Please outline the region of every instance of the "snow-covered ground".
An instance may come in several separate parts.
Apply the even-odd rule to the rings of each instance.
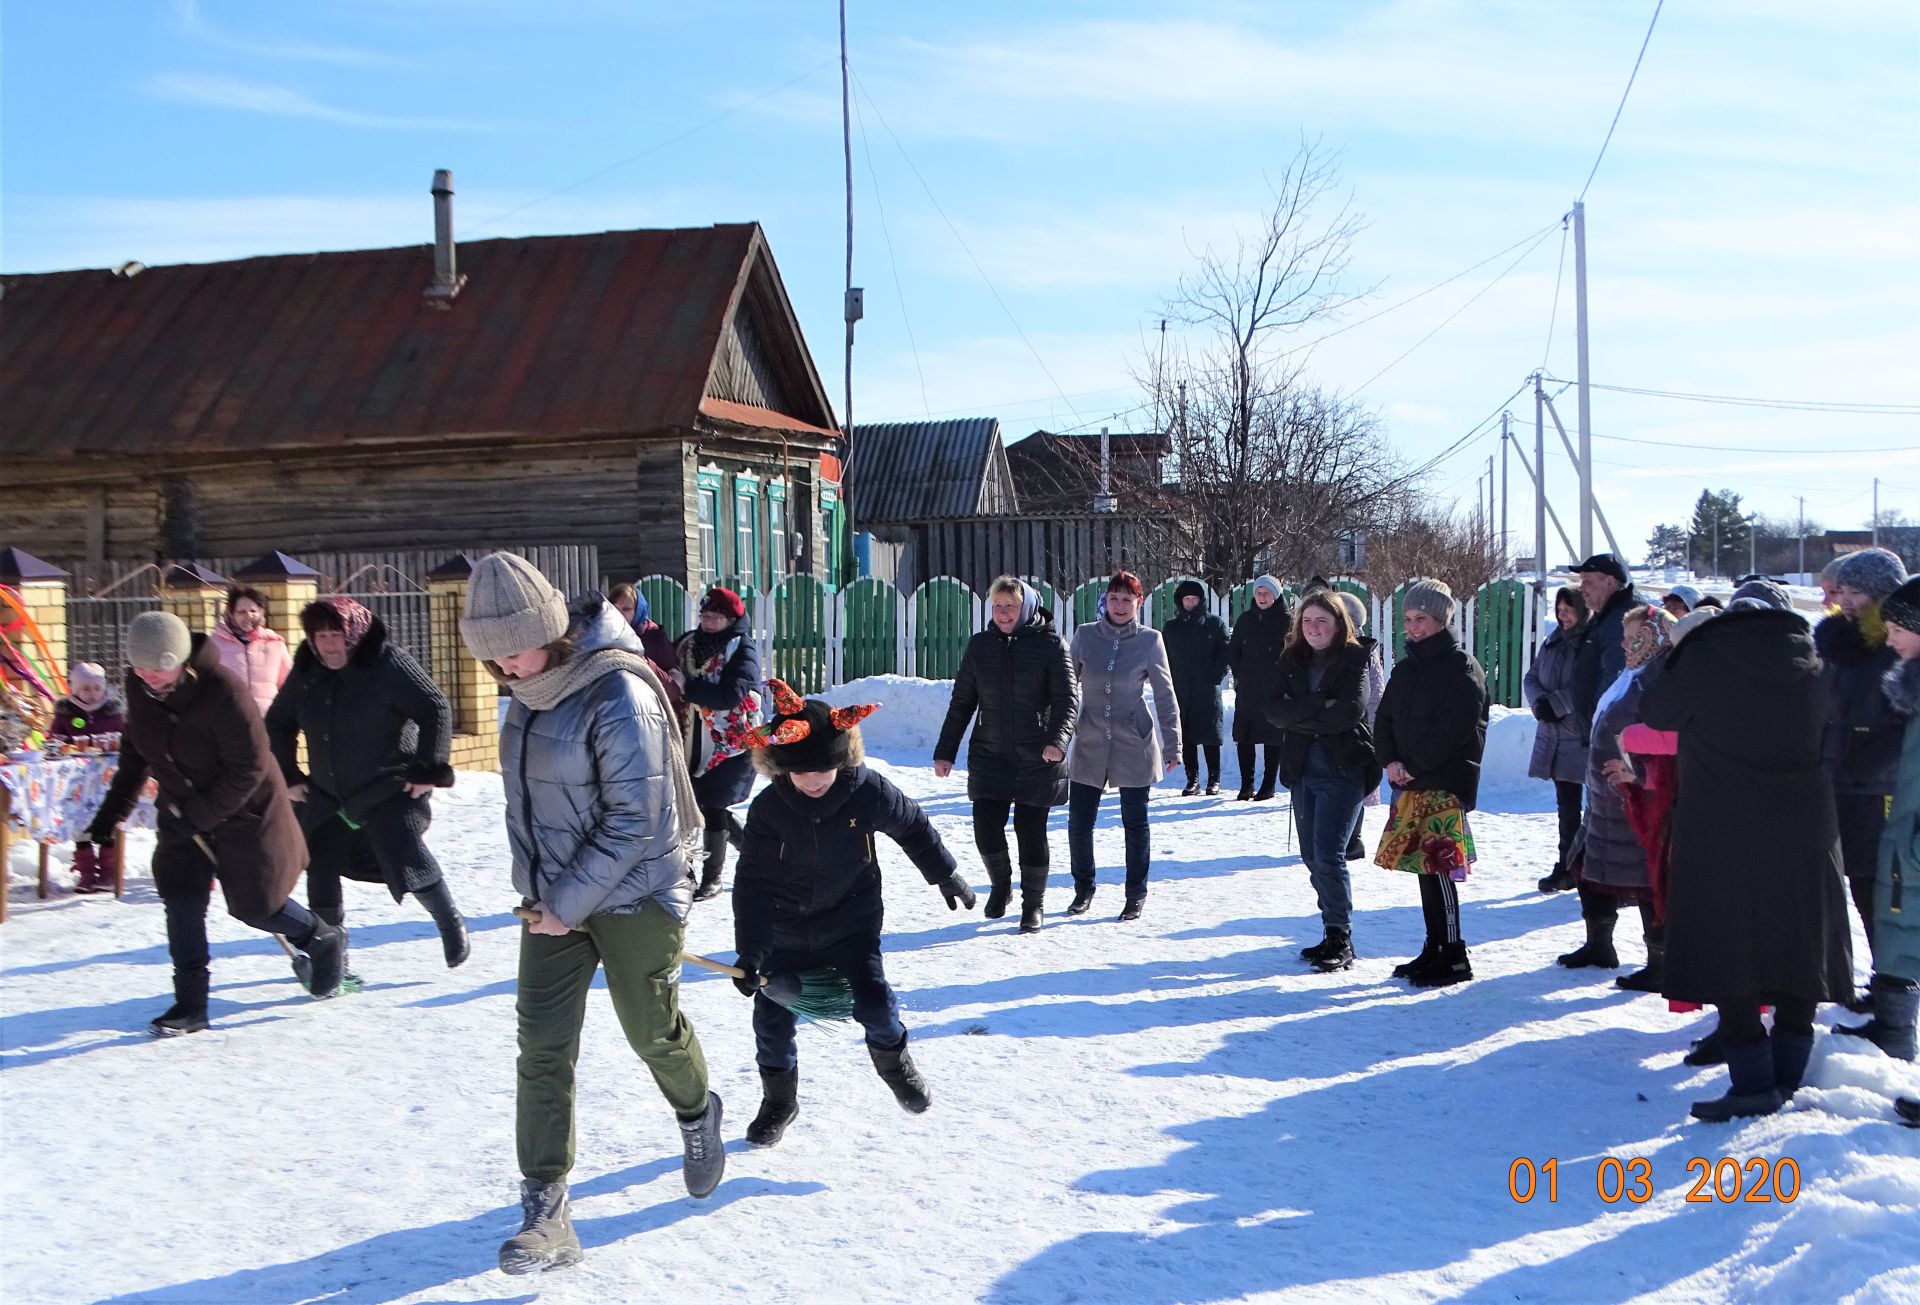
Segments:
[[[13,864],[12,922],[0,927],[1,1296],[9,1302],[820,1301],[1162,1302],[1243,1300],[1920,1301],[1920,1134],[1891,1124],[1890,1095],[1920,1092],[1920,1070],[1822,1034],[1806,1086],[1784,1114],[1735,1127],[1688,1123],[1686,1102],[1723,1090],[1724,1070],[1688,1070],[1679,1057],[1706,1022],[1551,962],[1579,938],[1574,900],[1533,891],[1553,855],[1545,786],[1520,782],[1529,719],[1504,712],[1495,725],[1478,869],[1462,894],[1476,981],[1419,995],[1387,976],[1421,938],[1411,880],[1356,864],[1356,969],[1315,976],[1295,956],[1320,930],[1282,802],[1252,805],[1156,793],[1154,885],[1144,920],[1118,925],[1120,834],[1111,802],[1097,836],[1105,885],[1090,916],[1067,920],[1063,819],[1055,820],[1053,914],[1039,936],[948,910],[897,853],[890,856],[888,964],[936,1104],[921,1118],[896,1108],[850,1028],[803,1032],[801,1116],[778,1148],[756,1151],[739,1139],[758,1099],[747,1004],[725,980],[689,970],[683,996],[728,1109],[729,1176],[704,1204],[684,1196],[673,1119],[596,991],[580,1063],[576,1218],[587,1261],[565,1274],[510,1280],[493,1269],[497,1244],[518,1226],[512,1129],[514,942],[497,778],[469,774],[438,800],[433,842],[475,930],[473,959],[449,973],[425,914],[364,885],[349,890],[359,994],[316,1005],[296,988],[275,946],[215,912],[213,1030],[166,1043],[143,1028],[171,1000],[161,910],[138,872],[125,899],[32,898],[30,854]],[[920,799],[978,882],[961,776],[937,782],[926,764],[946,687],[894,679],[833,694],[890,701],[867,725],[876,765]],[[1798,1165],[1794,1202],[1689,1202],[1692,1157]],[[1640,1157],[1651,1162],[1646,1203],[1604,1202],[1596,1181]],[[725,900],[695,909],[689,946],[730,956]],[[1557,1160],[1557,1201],[1509,1195],[1511,1168]]]

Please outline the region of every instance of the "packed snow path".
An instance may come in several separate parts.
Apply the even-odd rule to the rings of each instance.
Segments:
[[[562,1274],[511,1280],[494,1269],[496,1245],[519,1227],[512,1128],[515,933],[496,778],[470,775],[437,801],[432,841],[474,930],[473,959],[449,973],[426,915],[365,884],[348,888],[354,962],[366,989],[322,1005],[300,993],[273,943],[215,912],[212,1030],[156,1043],[144,1026],[171,1001],[161,910],[139,869],[124,900],[16,895],[0,937],[4,1175],[0,1180],[0,1295],[10,1302],[805,1301],[1173,1302],[1243,1300],[1892,1301],[1920,1299],[1920,1133],[1891,1124],[1890,1095],[1920,1092],[1916,1068],[1821,1033],[1806,1087],[1786,1113],[1738,1127],[1689,1123],[1686,1103],[1724,1090],[1724,1073],[1679,1063],[1708,1020],[1614,990],[1611,973],[1554,967],[1581,936],[1573,897],[1536,894],[1555,837],[1545,792],[1506,783],[1526,722],[1496,723],[1489,810],[1475,818],[1481,863],[1461,895],[1476,981],[1419,995],[1387,975],[1421,940],[1413,881],[1356,863],[1355,969],[1316,976],[1295,955],[1321,931],[1282,800],[1259,805],[1155,793],[1153,890],[1141,922],[1118,924],[1120,832],[1112,798],[1097,836],[1104,883],[1091,915],[1068,920],[1063,814],[1055,816],[1052,910],[1041,935],[949,911],[897,853],[889,853],[887,960],[935,1105],[921,1118],[902,1113],[872,1071],[855,1028],[803,1032],[801,1115],[776,1149],[749,1149],[740,1137],[758,1101],[747,1004],[724,979],[687,970],[682,993],[727,1106],[728,1178],[704,1204],[684,1196],[672,1116],[622,1038],[602,990],[590,1007],[580,1068],[575,1215],[587,1260]],[[867,722],[878,767],[921,800],[978,885],[962,776],[938,782],[925,763],[944,688],[897,681],[833,695],[887,694],[893,705]],[[1801,1187],[1794,1202],[1688,1203],[1692,1157],[1796,1163]],[[1651,1161],[1644,1205],[1596,1191],[1607,1158]],[[690,948],[732,954],[726,899],[695,908]],[[1509,1194],[1520,1158],[1556,1162],[1558,1202]],[[1635,929],[1622,919],[1622,958],[1639,963]]]

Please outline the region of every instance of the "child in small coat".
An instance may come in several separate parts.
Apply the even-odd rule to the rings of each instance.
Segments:
[[[875,834],[893,838],[952,909],[973,909],[976,896],[957,872],[955,862],[919,805],[866,765],[858,722],[877,708],[871,705],[835,709],[820,699],[803,700],[782,681],[769,680],[777,717],[748,736],[756,766],[771,779],[749,808],[733,896],[737,953],[746,977],[734,981],[741,992],[754,998],[753,1023],[764,1101],[746,1136],[755,1145],[774,1145],[797,1113],[796,1015],[759,991],[763,974],[830,966],[846,977],[876,1070],[904,1109],[918,1114],[930,1105],[930,1095],[907,1051],[907,1035],[881,959],[883,900]]]
[[[49,736],[56,739],[69,740],[122,734],[126,724],[125,702],[112,690],[103,667],[95,663],[79,662],[68,672],[69,694],[56,701]],[[84,838],[76,843],[72,866],[78,877],[74,892],[78,894],[110,893],[119,870],[119,845],[111,841],[97,846]]]

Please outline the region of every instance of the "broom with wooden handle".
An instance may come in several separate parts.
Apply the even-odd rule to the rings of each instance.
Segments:
[[[785,972],[758,975],[759,991],[778,1004],[810,1022],[841,1023],[851,1019],[853,1010],[851,990],[843,974],[833,967],[818,967],[793,973]],[[747,969],[683,950],[678,958],[683,962],[737,979],[749,977]],[[543,913],[531,907],[513,907],[513,915],[530,924],[538,924],[543,918]]]

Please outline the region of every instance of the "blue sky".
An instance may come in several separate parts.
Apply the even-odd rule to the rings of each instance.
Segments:
[[[1334,150],[1368,228],[1354,246],[1352,284],[1379,288],[1347,321],[1384,309],[1536,233],[1545,237],[1501,279],[1521,249],[1313,350],[1314,379],[1373,404],[1405,457],[1425,461],[1474,428],[1536,367],[1573,375],[1572,268],[1556,224],[1586,179],[1653,11],[1652,0],[1564,3],[1330,2],[853,4],[852,60],[858,81],[856,282],[867,289],[854,378],[858,420],[992,414],[1012,433],[1137,421],[1132,378],[1193,255],[1248,230],[1303,134]],[[299,6],[214,0],[58,5],[11,2],[0,14],[0,266],[12,272],[428,241],[432,169],[455,170],[461,238],[758,219],[765,226],[824,378],[838,403],[843,211],[835,6],[825,0],[672,5],[620,0],[312,0]],[[1920,10],[1907,0],[1812,5],[1786,0],[1669,0],[1588,201],[1593,378],[1632,388],[1868,404],[1920,405]],[[1920,519],[1920,417],[1705,404],[1600,391],[1594,399],[1597,493],[1624,546],[1637,557],[1653,523],[1683,518],[1703,485],[1732,487],[1763,512],[1864,525],[1872,476],[1882,476],[1881,503]],[[1481,435],[1432,472],[1432,493],[1467,501],[1497,439]],[[1564,455],[1549,455],[1550,490],[1570,525],[1573,478]],[[1529,552],[1531,511],[1515,462],[1512,526]]]

